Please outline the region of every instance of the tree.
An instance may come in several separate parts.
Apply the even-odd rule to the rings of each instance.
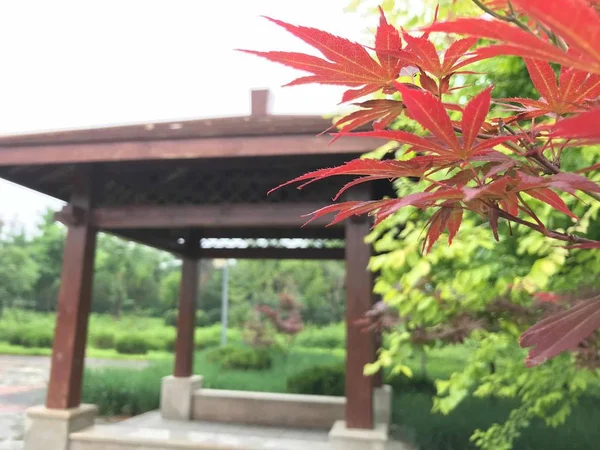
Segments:
[[[287,52],[250,52],[310,73],[289,84],[316,82],[349,86],[341,101],[349,102],[374,93],[376,98],[356,103],[358,109],[336,120],[336,139],[346,135],[379,137],[407,147],[384,160],[364,159],[301,176],[291,182],[309,183],[333,176],[360,177],[345,185],[339,194],[359,183],[384,179],[394,180],[399,197],[368,202],[341,202],[312,213],[314,218],[333,213],[335,222],[367,212],[375,217],[374,245],[382,255],[373,260],[373,268],[382,270],[376,288],[400,314],[399,320],[385,323],[398,328],[390,348],[381,351],[379,365],[405,357],[418,345],[474,340],[477,348],[470,365],[440,385],[436,408],[447,413],[474,389],[476,395],[519,396],[522,402],[505,423],[474,434],[474,441],[488,449],[508,448],[531,417],[542,416],[550,426],[563,422],[589,381],[593,370],[598,365],[598,338],[594,331],[600,324],[600,299],[585,300],[567,293],[574,278],[586,282],[589,295],[596,294],[593,277],[583,275],[596,270],[581,264],[599,257],[582,249],[600,247],[597,230],[598,156],[600,110],[594,107],[600,93],[600,19],[596,11],[583,0],[571,0],[559,3],[534,0],[474,2],[486,11],[488,18],[463,18],[434,23],[419,34],[398,31],[381,12],[373,54],[362,46],[321,31],[272,20],[313,46],[326,58]],[[520,56],[540,99],[524,97],[497,99],[506,111],[493,110],[489,119],[492,91],[489,85],[472,96],[455,81],[465,75],[465,67],[501,55]],[[534,347],[527,359],[529,370],[514,360],[522,355],[516,344],[516,337],[541,317],[541,321],[521,336],[521,344]],[[430,34],[437,31],[470,35],[457,40],[445,34],[443,59],[439,55]],[[492,46],[485,44],[469,52],[481,37],[501,42]],[[451,248],[433,245],[446,230]],[[373,131],[353,132],[358,127],[373,123]],[[420,255],[417,245],[424,227],[426,231]],[[576,353],[546,361],[567,349]],[[558,77],[550,62],[559,64]],[[491,246],[491,235],[501,244]],[[562,241],[562,248],[549,240]],[[372,315],[377,321],[386,314]]]
[[[50,210],[46,210],[42,215],[37,230],[36,234],[31,241],[31,256],[39,268],[39,276],[34,286],[32,294],[36,309],[40,311],[54,311],[55,309],[60,281],[64,244],[66,234],[66,230],[61,224],[54,221],[54,211]]]
[[[38,277],[38,266],[32,259],[26,245],[26,241],[22,232],[12,232],[8,231],[8,235],[4,239],[0,240],[0,273],[0,316],[5,307],[26,306],[31,297],[32,290]],[[0,236],[2,236],[4,230],[0,222]]]

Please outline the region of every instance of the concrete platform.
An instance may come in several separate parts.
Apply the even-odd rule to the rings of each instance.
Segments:
[[[159,412],[150,412],[115,424],[103,425],[96,425],[87,429],[71,434],[70,450],[136,450],[140,449],[161,450],[186,450],[193,449],[216,450],[333,450],[332,446],[328,439],[328,432],[323,430],[308,430],[258,426],[240,425],[198,421],[185,422],[162,419]],[[405,450],[409,448],[398,442],[388,442],[385,450]]]

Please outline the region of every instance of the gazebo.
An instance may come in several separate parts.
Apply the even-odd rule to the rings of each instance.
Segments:
[[[363,366],[375,359],[376,338],[352,325],[373,305],[372,274],[366,269],[372,250],[363,240],[371,227],[367,219],[348,220],[342,225],[326,227],[326,221],[317,220],[304,227],[303,215],[326,205],[341,184],[337,180],[324,182],[304,192],[285,188],[267,196],[266,191],[305,172],[345,162],[382,144],[380,140],[347,137],[331,144],[329,136],[317,136],[332,123],[320,116],[280,116],[268,114],[269,91],[252,90],[252,114],[247,116],[7,136],[0,137],[0,177],[68,203],[55,217],[68,227],[65,246],[48,392],[45,405],[32,408],[28,413],[30,423],[25,440],[25,450],[169,448],[260,448],[203,446],[190,441],[120,439],[115,433],[101,438],[103,427],[93,426],[96,408],[80,401],[97,232],[105,232],[173,253],[183,260],[173,375],[162,380],[161,417],[168,421],[214,423],[233,422],[256,426],[273,426],[308,429],[331,429],[325,448],[354,449],[383,449],[387,440],[390,405],[390,389],[381,386],[380,378],[363,376]],[[248,393],[202,389],[200,376],[194,375],[193,360],[196,299],[198,286],[198,261],[202,258],[271,258],[346,259],[347,325],[345,398]],[[205,247],[209,238],[266,239],[270,246],[238,248]],[[357,186],[347,192],[347,198],[368,199],[385,194]],[[302,238],[316,244],[308,248],[289,248],[280,244],[283,238]],[[344,245],[323,245],[333,240]]]

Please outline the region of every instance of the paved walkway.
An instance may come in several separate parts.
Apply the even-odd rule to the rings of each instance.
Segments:
[[[25,426],[25,410],[31,406],[44,403],[46,388],[49,376],[50,362],[50,357],[24,356],[12,356],[0,355],[0,450],[20,450]],[[140,368],[148,364],[142,361],[86,359],[86,367],[99,367],[110,366]]]

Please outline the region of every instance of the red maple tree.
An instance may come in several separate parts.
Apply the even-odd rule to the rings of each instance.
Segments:
[[[425,190],[399,198],[335,203],[310,214],[311,220],[331,213],[335,223],[355,215],[368,214],[375,217],[375,225],[407,205],[433,211],[424,241],[424,251],[428,251],[446,229],[449,244],[460,228],[464,211],[471,211],[487,219],[497,240],[499,220],[520,224],[575,248],[600,248],[600,242],[550,228],[538,217],[529,199],[534,198],[577,220],[559,194],[600,198],[600,185],[584,175],[600,167],[599,163],[574,173],[561,170],[561,155],[565,149],[600,142],[600,17],[596,0],[526,0],[496,1],[477,2],[489,13],[479,18],[460,18],[447,22],[435,22],[414,34],[390,25],[382,10],[373,49],[323,31],[269,19],[317,49],[323,57],[299,53],[279,51],[245,51],[309,73],[288,84],[317,83],[348,86],[341,102],[349,102],[379,91],[388,98],[367,99],[355,104],[359,109],[336,121],[335,140],[348,135],[380,138],[405,145],[408,158],[401,161],[358,159],[337,167],[321,169],[301,176],[285,184],[302,182],[301,187],[332,176],[356,176],[337,195],[358,184],[378,180],[393,180],[403,177],[416,177],[428,184]],[[452,77],[466,72],[466,67],[472,63],[502,55],[516,55],[524,58],[531,80],[541,96],[537,99],[523,98],[498,99],[512,115],[504,118],[490,117],[491,86],[481,91],[464,106],[447,101],[443,97],[453,91]],[[545,318],[522,335],[521,345],[534,347],[526,360],[529,365],[538,364],[565,350],[573,350],[600,325],[600,301],[594,299]],[[451,43],[441,55],[429,36],[433,31],[466,36]],[[423,128],[427,134],[388,129],[399,115],[405,115]],[[372,131],[352,131],[371,123]],[[550,63],[560,64],[558,78]],[[400,82],[407,73],[413,76],[409,82]],[[476,46],[483,37],[488,44]]]

